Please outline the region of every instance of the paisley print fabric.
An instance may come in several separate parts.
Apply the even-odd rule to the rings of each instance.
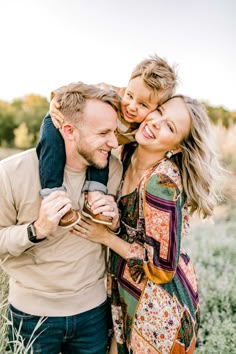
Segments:
[[[199,305],[197,283],[194,267],[187,253],[181,249],[181,239],[187,234],[188,226],[188,214],[179,171],[177,167],[169,160],[163,160],[146,173],[133,193],[119,198],[119,206],[121,213],[121,230],[120,237],[130,243],[130,249],[127,261],[123,259],[112,251],[110,269],[112,280],[112,312],[115,334],[118,345],[118,353],[143,354],[193,353],[196,344],[196,340],[199,324]]]

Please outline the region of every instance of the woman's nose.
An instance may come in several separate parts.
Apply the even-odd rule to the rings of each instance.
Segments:
[[[161,121],[159,118],[158,120],[154,118],[152,118],[150,123],[153,124],[151,125],[158,129],[160,128]]]

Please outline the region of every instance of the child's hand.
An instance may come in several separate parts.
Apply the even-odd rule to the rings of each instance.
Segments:
[[[53,98],[50,102],[50,107],[49,109],[53,124],[58,129],[62,128],[62,125],[64,121],[64,117],[62,113],[60,111],[60,106],[58,102]]]

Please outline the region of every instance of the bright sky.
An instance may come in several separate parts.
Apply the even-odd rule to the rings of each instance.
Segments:
[[[199,99],[203,99],[214,105],[221,105],[230,110],[236,110],[236,20],[236,0],[230,0],[38,0],[0,0],[0,31],[1,35],[0,78],[0,99],[8,101],[32,93],[43,95],[48,98],[51,90],[71,82],[82,81],[89,83],[105,82],[120,86],[126,86],[131,72],[138,62],[150,55],[155,53],[164,58],[171,64],[176,64],[181,82],[177,91]]]

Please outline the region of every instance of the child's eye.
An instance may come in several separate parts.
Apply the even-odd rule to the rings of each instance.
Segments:
[[[141,106],[145,108],[147,108],[147,105],[143,103],[141,103]]]
[[[171,124],[167,124],[169,129],[173,134],[174,130]]]

